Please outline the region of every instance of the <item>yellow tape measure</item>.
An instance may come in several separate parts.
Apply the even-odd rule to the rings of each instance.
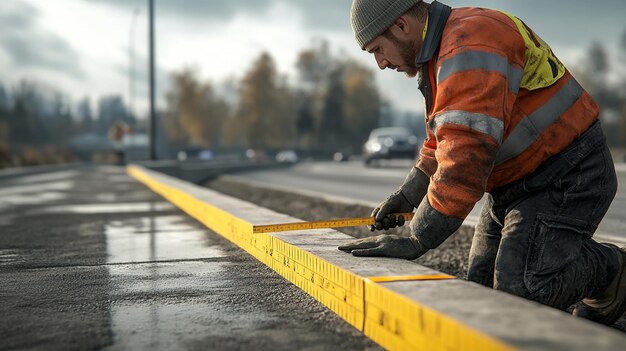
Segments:
[[[343,219],[327,220],[304,222],[297,222],[276,224],[264,225],[253,225],[253,233],[260,233],[277,232],[301,230],[313,229],[332,228],[346,227],[366,225],[374,225],[375,221],[374,217],[359,217],[355,218],[347,218]],[[397,217],[401,215],[403,216],[406,222],[410,221],[414,215],[413,213],[394,213],[393,215]]]

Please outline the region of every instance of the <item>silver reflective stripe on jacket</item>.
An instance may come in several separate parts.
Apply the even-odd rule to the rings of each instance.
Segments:
[[[446,78],[455,73],[468,70],[481,70],[498,72],[507,78],[509,90],[515,94],[519,91],[520,85],[524,72],[522,68],[510,65],[506,57],[495,54],[482,51],[467,51],[458,54],[453,57],[442,62],[437,74],[437,84],[441,84]]]
[[[443,112],[435,117],[428,123],[435,136],[437,136],[437,131],[442,125],[452,124],[464,126],[468,127],[475,131],[483,133],[488,135],[495,139],[499,144],[502,143],[503,133],[503,122],[495,118],[483,114],[473,113],[457,110]]]
[[[582,94],[583,90],[576,80],[572,77],[555,95],[542,106],[531,114],[525,117],[518,123],[502,145],[496,157],[495,164],[498,165],[511,159],[519,155],[532,145],[542,132],[558,119],[570,108],[575,104]]]

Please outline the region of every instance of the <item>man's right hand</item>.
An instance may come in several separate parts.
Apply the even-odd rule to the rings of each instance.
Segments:
[[[371,216],[375,218],[376,224],[369,226],[371,231],[393,228],[403,225],[404,221],[388,216],[392,213],[403,213],[412,212],[421,202],[427,191],[429,183],[429,179],[422,171],[413,166],[399,190],[390,196],[374,209]]]
[[[375,217],[376,224],[369,226],[371,231],[394,228],[397,226],[401,226],[405,223],[403,219],[399,219],[389,215],[393,213],[403,213],[412,212],[414,209],[413,205],[406,199],[401,190],[399,190],[391,195],[372,211],[371,217]]]

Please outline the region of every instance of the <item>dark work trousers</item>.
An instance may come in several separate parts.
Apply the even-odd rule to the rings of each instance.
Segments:
[[[586,297],[591,297],[600,292],[608,285],[618,270],[618,257],[615,249],[596,242],[592,236],[614,197],[618,185],[614,167],[600,123],[596,122],[565,150],[546,161],[538,170],[525,178],[490,193],[481,213],[474,235],[469,258],[468,280],[539,302],[560,309],[564,309]]]

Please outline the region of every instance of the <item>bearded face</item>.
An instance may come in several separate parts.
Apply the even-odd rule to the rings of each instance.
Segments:
[[[415,60],[419,51],[419,45],[415,41],[407,40],[403,40],[397,37],[392,32],[386,32],[385,35],[390,42],[394,45],[398,53],[399,61],[398,63],[389,68],[395,69],[399,72],[404,72],[406,76],[411,77],[411,78],[416,76],[418,72],[418,68],[415,62]]]

